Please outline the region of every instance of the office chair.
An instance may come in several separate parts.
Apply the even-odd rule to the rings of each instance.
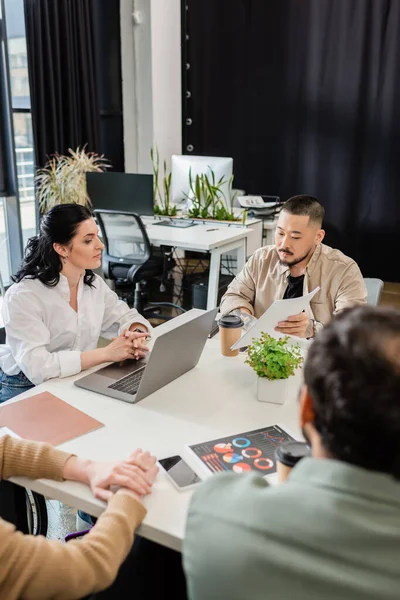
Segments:
[[[366,286],[367,290],[367,303],[373,306],[377,306],[379,303],[384,284],[383,281],[377,278],[364,278],[364,282]]]
[[[139,313],[148,318],[155,318],[163,320],[168,320],[173,317],[161,314],[161,307],[173,307],[184,313],[184,308],[169,302],[148,303],[146,307],[147,296],[145,288],[146,283],[156,278],[160,281],[160,288],[165,284],[168,273],[175,265],[171,253],[164,253],[164,257],[153,257],[150,241],[140,216],[135,213],[101,209],[95,209],[94,214],[100,228],[105,247],[102,260],[102,269],[105,277],[115,282],[117,294],[119,289],[129,302]]]

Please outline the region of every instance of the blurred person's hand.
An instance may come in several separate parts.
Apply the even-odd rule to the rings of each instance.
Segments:
[[[114,462],[103,462],[81,459],[75,456],[70,457],[64,465],[63,475],[64,479],[79,481],[87,484],[91,489],[95,497],[107,502],[113,495],[116,490],[124,491],[140,500],[144,496],[151,493],[152,485],[157,474],[156,458],[148,452],[137,449],[125,460]]]

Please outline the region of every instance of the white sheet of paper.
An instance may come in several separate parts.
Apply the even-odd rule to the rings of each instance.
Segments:
[[[296,298],[278,300],[274,302],[254,324],[231,348],[232,350],[247,346],[251,343],[252,339],[260,337],[262,332],[266,333],[275,337],[281,337],[283,336],[274,330],[278,322],[285,321],[290,316],[299,314],[307,308],[310,301],[320,289],[319,286],[307,295]]]

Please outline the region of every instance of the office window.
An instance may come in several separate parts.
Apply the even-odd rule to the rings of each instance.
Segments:
[[[9,262],[9,254],[7,240],[7,236],[6,217],[4,205],[5,181],[6,180],[5,169],[6,162],[5,155],[5,138],[6,134],[3,126],[1,122],[0,133],[1,138],[0,141],[1,148],[0,149],[1,156],[0,173],[1,182],[0,205],[0,277],[5,281],[9,280],[10,273]],[[4,77],[4,68],[3,61],[0,59],[0,65],[1,73],[0,71],[1,84],[3,87]],[[1,5],[0,6],[0,21],[2,16]],[[0,114],[1,119],[4,114]],[[0,306],[1,304],[1,297],[0,299]]]
[[[34,183],[34,160],[32,122],[31,114],[27,112],[22,113],[14,112],[13,117],[17,175],[20,206],[20,210],[23,241],[25,247],[28,238],[36,234],[36,213]]]
[[[23,245],[25,246],[28,238],[36,234],[36,212],[34,188],[34,173],[35,167],[30,96],[24,15],[23,0],[5,0],[5,6],[7,37],[7,44],[10,75],[11,99],[13,120],[18,192],[19,198]]]
[[[7,237],[6,214],[4,207],[4,199],[0,197],[0,275],[2,279],[4,284],[8,283],[10,279],[9,251],[8,250]]]

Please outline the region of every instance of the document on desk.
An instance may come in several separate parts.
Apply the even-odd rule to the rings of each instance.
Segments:
[[[46,391],[0,407],[0,436],[7,434],[26,439],[50,443],[54,445],[60,444],[95,430],[105,425],[50,393]]]
[[[301,313],[308,307],[309,303],[314,296],[320,289],[319,286],[307,295],[296,298],[278,300],[274,302],[254,324],[231,348],[233,350],[247,346],[251,343],[252,339],[260,337],[262,332],[266,333],[274,337],[282,337],[282,335],[273,329],[277,326],[278,322],[286,321],[288,317]]]

